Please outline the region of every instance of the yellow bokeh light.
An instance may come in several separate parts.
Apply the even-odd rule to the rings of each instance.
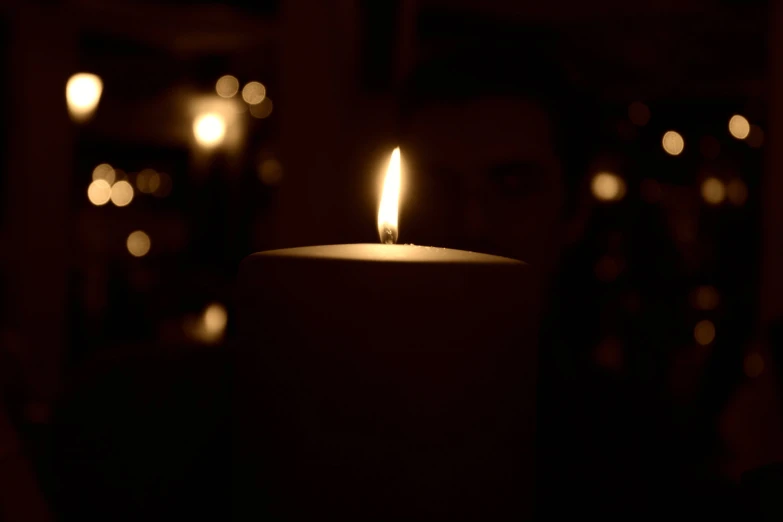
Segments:
[[[763,373],[765,366],[764,360],[760,354],[756,352],[754,352],[747,355],[744,361],[744,369],[747,376],[751,378],[755,378],[759,376]]]
[[[139,191],[146,194],[151,194],[159,189],[161,182],[160,175],[155,170],[147,168],[138,173],[136,180],[136,186]]]
[[[258,169],[258,174],[261,181],[266,185],[275,186],[279,184],[282,180],[283,175],[282,166],[278,160],[271,158],[273,159],[267,159],[261,162]]]
[[[151,241],[148,235],[144,231],[138,230],[131,233],[127,238],[126,245],[129,253],[135,257],[141,257],[145,255],[149,252],[151,245]]]
[[[717,205],[723,202],[726,196],[726,187],[723,181],[713,177],[709,177],[702,182],[701,189],[701,193],[704,200],[708,203],[713,205]]]
[[[253,80],[245,85],[242,90],[242,98],[250,105],[256,105],[262,102],[266,96],[266,87],[261,83]]]
[[[111,200],[113,204],[119,207],[127,206],[133,200],[134,192],[132,185],[128,181],[120,180],[115,183],[112,187],[111,194]]]
[[[221,144],[225,138],[226,130],[226,121],[222,116],[216,113],[207,113],[199,116],[194,120],[193,127],[194,136],[198,144],[205,148],[212,148]]]
[[[734,137],[738,139],[743,139],[747,138],[750,132],[750,125],[747,119],[740,115],[734,115],[730,118],[728,127],[730,134]]]
[[[91,182],[87,191],[89,201],[94,205],[99,206],[106,204],[110,200],[112,193],[112,187],[106,180],[98,179]]]
[[[116,174],[114,168],[110,165],[106,163],[102,163],[95,167],[92,173],[92,180],[105,180],[110,186],[114,183],[116,178]]]
[[[217,303],[212,303],[206,307],[202,313],[195,317],[187,317],[184,325],[186,334],[196,341],[207,344],[217,343],[223,338],[228,321],[228,313],[224,305]]]
[[[222,333],[227,325],[228,315],[225,307],[219,303],[212,303],[204,310],[203,320],[206,331],[215,334]]]
[[[267,97],[261,102],[255,105],[250,105],[250,112],[252,116],[259,119],[263,119],[267,117],[271,114],[273,109],[273,105],[272,100]]]
[[[239,82],[236,77],[229,75],[225,75],[217,80],[216,85],[216,91],[218,95],[225,98],[229,98],[234,96],[238,92],[239,86]]]
[[[591,184],[591,190],[596,199],[603,201],[616,201],[620,200],[624,197],[626,189],[624,180],[613,173],[605,172],[600,172],[593,177]]]
[[[671,155],[676,156],[682,153],[684,149],[684,138],[677,132],[672,130],[665,133],[662,139],[662,146],[667,153]]]
[[[741,206],[746,202],[748,195],[748,191],[744,182],[738,178],[734,178],[728,183],[726,191],[728,200],[735,206]]]
[[[646,125],[649,121],[650,117],[650,111],[648,107],[644,103],[638,102],[633,102],[629,107],[629,118],[633,124],[638,126],[642,126]]]
[[[715,339],[716,331],[714,324],[708,320],[702,320],[695,325],[694,332],[694,337],[697,343],[703,346],[706,346],[712,343]]]
[[[66,87],[66,100],[68,109],[71,116],[74,121],[80,122],[88,120],[92,115],[98,106],[103,90],[103,83],[100,77],[94,74],[88,73],[78,73],[71,76],[67,82]]]
[[[716,288],[712,286],[700,286],[693,294],[692,299],[694,307],[700,310],[713,310],[717,308],[720,302],[720,296]]]

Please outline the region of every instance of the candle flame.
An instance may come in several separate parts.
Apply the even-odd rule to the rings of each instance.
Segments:
[[[392,244],[396,243],[398,235],[398,213],[400,189],[401,177],[401,166],[400,149],[398,147],[392,152],[385,178],[378,214],[378,229],[381,242],[385,244]]]

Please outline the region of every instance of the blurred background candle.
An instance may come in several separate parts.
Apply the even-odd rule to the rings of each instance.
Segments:
[[[536,349],[531,316],[525,315],[530,283],[526,264],[506,258],[450,249],[392,244],[350,244],[296,248],[258,253],[244,260],[239,278],[241,334],[243,338],[240,389],[240,467],[253,478],[244,481],[246,500],[268,490],[272,515],[288,521],[322,517],[344,520],[457,520],[487,516],[494,519],[514,505],[524,513],[531,510]],[[380,240],[391,242],[397,235],[397,210],[400,181],[400,150],[395,148],[390,160],[378,216]]]

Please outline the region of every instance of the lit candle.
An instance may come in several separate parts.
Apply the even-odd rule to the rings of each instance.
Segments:
[[[241,351],[238,380],[240,415],[239,447],[250,499],[254,490],[270,492],[272,515],[293,521],[336,516],[343,520],[496,519],[513,504],[523,513],[531,506],[535,371],[535,321],[530,313],[531,283],[526,264],[511,259],[451,249],[394,244],[398,234],[397,219],[402,160],[398,148],[391,156],[377,219],[381,243],[317,246],[270,251],[252,255],[242,263],[239,279]]]

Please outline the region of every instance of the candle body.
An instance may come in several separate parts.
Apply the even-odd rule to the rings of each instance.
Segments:
[[[300,520],[328,515],[347,520],[445,520],[494,519],[512,510],[523,516],[532,509],[534,408],[536,364],[535,317],[531,312],[529,271],[523,263],[481,254],[406,245],[335,245],[253,254],[242,263],[239,280],[241,343],[237,379],[238,419],[236,448],[242,488],[248,493],[240,509],[252,509],[253,502],[279,519]]]

